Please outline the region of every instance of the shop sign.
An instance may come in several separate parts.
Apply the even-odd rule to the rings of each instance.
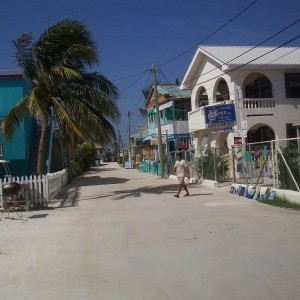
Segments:
[[[233,135],[233,137],[240,137],[247,138],[247,130],[234,130]]]
[[[222,104],[224,105],[206,106],[204,107],[205,113],[205,117],[206,127],[210,128],[211,127],[217,127],[232,126],[236,125],[236,117],[234,104]]]
[[[224,133],[233,132],[233,128],[231,127],[222,127],[220,128],[216,128],[211,130],[211,133],[219,133],[226,132]]]

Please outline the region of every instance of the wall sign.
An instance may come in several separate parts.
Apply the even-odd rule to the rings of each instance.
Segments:
[[[234,104],[225,104],[223,105],[206,106],[204,107],[205,111],[205,117],[206,127],[217,127],[232,126],[236,125],[236,117]]]

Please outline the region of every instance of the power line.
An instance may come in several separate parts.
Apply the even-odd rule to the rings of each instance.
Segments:
[[[149,70],[145,70],[147,71],[143,72],[141,76],[137,79],[130,85],[119,93],[119,95],[123,93],[129,89],[137,83],[146,73],[147,72],[149,72]]]
[[[245,66],[258,59],[263,57],[268,54],[273,52],[280,48],[281,48],[286,45],[296,40],[300,37],[300,35],[297,35],[297,36],[280,45],[265,53],[253,59],[252,59],[246,63],[245,63],[227,71],[225,74],[231,73],[232,72]],[[193,88],[194,87],[210,81],[216,79],[220,77],[221,76],[216,76],[201,82],[194,85],[189,86],[189,88]]]
[[[112,80],[112,82],[121,81],[119,80],[129,79],[137,76],[143,74],[149,70],[147,69],[141,72],[139,72],[135,74],[126,76],[127,77],[123,77]]]
[[[279,31],[268,38],[264,40],[258,44],[252,47],[246,51],[239,55],[224,63],[206,72],[187,81],[185,82],[189,82],[208,74],[217,69],[218,69],[223,66],[226,65],[231,62],[238,58],[239,58],[249,52],[265,43],[290,28],[296,24],[300,22],[300,18],[298,19]]]
[[[158,65],[158,67],[165,65],[177,59],[185,54],[197,46],[201,43],[205,41],[215,34],[220,31],[225,27],[232,22],[241,15],[249,9],[256,3],[260,0],[256,0],[252,2],[241,11],[231,18],[217,29],[213,32],[208,35],[203,39],[196,44],[181,53],[170,59]],[[145,73],[148,69],[145,70],[137,73],[112,80],[112,82],[121,81],[119,80],[129,79],[140,75]]]
[[[235,77],[232,79],[233,81],[239,78],[250,75],[251,74],[267,66],[281,58],[286,56],[292,53],[293,52],[300,50],[300,48],[298,47],[283,55],[282,55],[273,60],[269,61],[268,63],[264,64],[261,66],[257,68],[251,70],[250,72],[248,71],[245,73]],[[275,75],[267,77],[269,79],[278,76],[278,74],[275,74]],[[204,90],[211,90],[215,87],[211,87],[206,89]],[[233,92],[226,95],[222,95],[225,96],[229,96],[234,93]],[[191,94],[195,94],[198,92],[194,92]],[[280,80],[279,78],[277,81]],[[274,81],[272,82],[277,82],[275,81]]]
[[[297,47],[286,53],[278,57],[259,67],[251,70],[249,73],[247,70],[247,72],[241,75],[237,76],[232,79],[233,81],[237,79],[242,77],[247,76],[259,70],[284,57],[296,51],[300,51],[300,47]],[[227,94],[223,94],[222,97],[227,97],[225,96],[235,95],[236,92],[238,92],[238,89],[237,89],[232,92],[230,92]],[[266,78],[270,79],[276,77],[282,73],[277,73],[272,76],[269,76]],[[272,91],[276,91],[285,89],[285,86],[284,88],[280,88],[272,89]],[[206,91],[214,89],[214,85],[213,87],[207,88],[205,88],[205,92]],[[271,82],[273,83],[283,79],[281,78],[278,79]],[[178,110],[183,111],[187,111],[189,110],[185,110],[175,109]],[[180,93],[176,91],[174,92],[179,94],[177,95],[180,95]],[[194,92],[191,94],[196,94],[197,92],[198,91]],[[168,82],[168,78],[166,76],[166,78]],[[241,100],[239,99],[234,99],[237,100]]]
[[[221,26],[217,29],[201,40],[196,44],[179,54],[173,58],[166,61],[158,65],[160,67],[165,65],[177,59],[182,56],[202,43],[214,35],[225,27],[232,22],[251,7],[257,2],[260,0],[256,0],[252,2],[241,11],[233,17],[231,18]]]

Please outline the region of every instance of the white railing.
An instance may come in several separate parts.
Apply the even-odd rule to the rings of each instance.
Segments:
[[[243,109],[264,109],[275,108],[276,104],[275,99],[269,98],[263,98],[259,99],[243,99]]]
[[[53,198],[60,190],[63,186],[67,184],[67,169],[62,169],[64,170],[53,173],[49,173],[46,175],[37,176],[33,175],[28,177],[27,176],[17,177],[9,177],[4,179],[0,179],[0,207],[3,207],[3,187],[6,183],[15,182],[22,184],[28,184],[29,186],[28,196],[29,196],[30,203],[42,203],[48,205],[49,200],[53,199]]]
[[[188,112],[188,119],[189,129],[190,131],[194,131],[199,130],[206,129],[205,118],[204,111],[204,107],[201,107],[193,111]]]

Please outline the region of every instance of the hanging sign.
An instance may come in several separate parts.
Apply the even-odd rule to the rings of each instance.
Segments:
[[[230,133],[228,132],[233,132],[233,128],[231,127],[222,127],[220,128],[214,128],[209,132],[214,133],[219,133],[226,132]]]
[[[234,130],[233,135],[233,137],[240,137],[247,138],[247,130]]]
[[[206,106],[204,107],[205,113],[205,117],[206,127],[217,127],[232,126],[236,125],[236,117],[234,104],[224,104],[222,105]]]

